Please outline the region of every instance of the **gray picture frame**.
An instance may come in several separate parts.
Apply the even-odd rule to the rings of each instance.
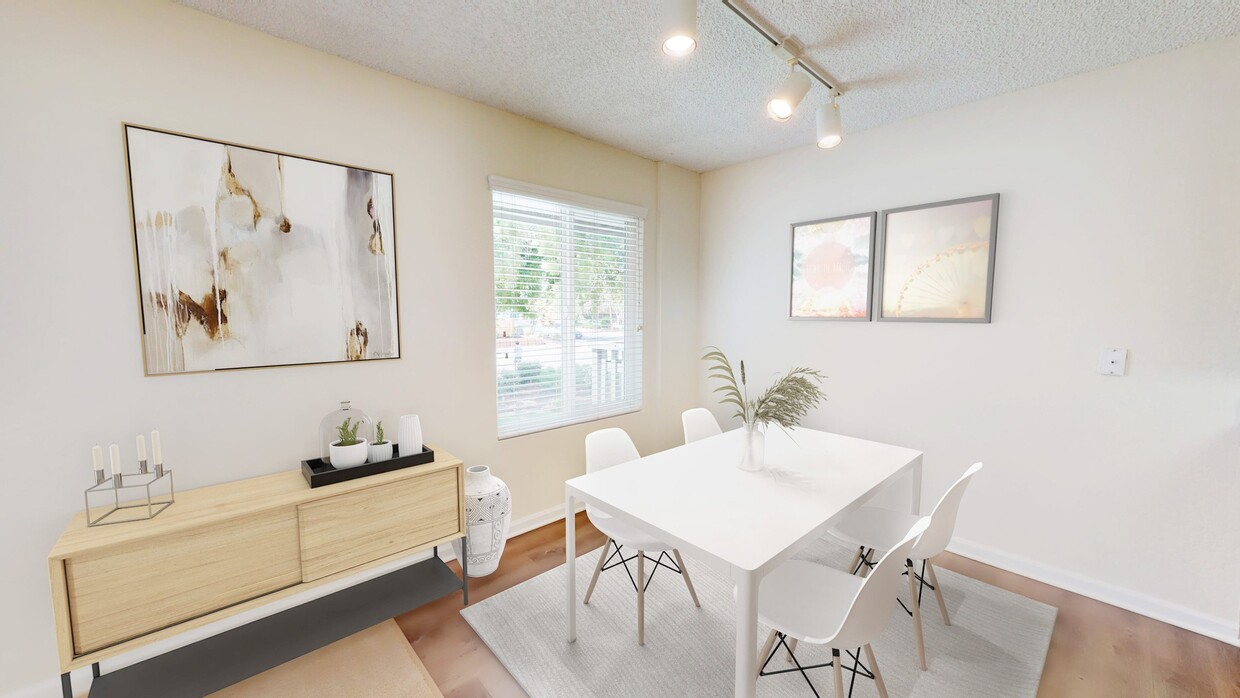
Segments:
[[[872,320],[876,309],[875,302],[875,257],[877,248],[878,220],[878,211],[865,212],[792,223],[790,227],[790,232],[788,292],[788,319],[799,321],[833,321],[868,322]],[[799,316],[794,314],[793,300],[793,290],[796,261],[795,256],[796,232],[798,227],[822,224],[869,217],[869,255],[867,280],[866,284],[867,302],[866,315],[859,317]]]
[[[877,267],[874,271],[875,281],[872,296],[872,314],[875,320],[881,322],[988,323],[992,322],[993,299],[1000,193],[989,194],[941,201],[883,210],[880,215],[881,222],[878,235]],[[989,201],[991,205],[991,212],[985,296],[985,309],[982,317],[974,318],[898,317],[888,317],[883,315],[883,294],[886,281],[887,253],[889,234],[888,218],[892,214],[971,203]]]

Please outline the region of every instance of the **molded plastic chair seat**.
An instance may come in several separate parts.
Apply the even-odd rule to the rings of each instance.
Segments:
[[[779,628],[789,637],[817,644],[830,644],[841,627],[854,599],[865,583],[863,578],[808,561],[792,560],[780,566],[763,579],[760,589],[759,618],[762,623]],[[850,648],[866,644],[866,642],[841,643]]]
[[[911,527],[920,517],[916,515],[875,507],[861,507],[830,531],[831,535],[855,546],[863,546],[882,551],[890,550],[899,543]],[[914,558],[918,557],[914,546]]]
[[[674,547],[654,538],[628,523],[597,510],[588,513],[588,517],[597,529],[621,546],[649,552],[660,552],[670,550]]]

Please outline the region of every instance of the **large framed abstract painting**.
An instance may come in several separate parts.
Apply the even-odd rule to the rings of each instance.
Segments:
[[[962,322],[989,323],[991,316],[999,194],[987,195],[882,211],[881,251],[879,255],[878,307],[877,320],[884,321]]]
[[[874,249],[876,213],[867,213],[793,224],[790,318],[868,320],[871,306],[872,260]]]
[[[142,325],[144,360],[147,375],[400,358],[392,174],[125,124],[125,134]]]

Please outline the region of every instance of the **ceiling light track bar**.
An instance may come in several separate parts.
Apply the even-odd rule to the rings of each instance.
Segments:
[[[739,17],[774,46],[780,46],[784,41],[776,30],[752,10],[733,0],[722,0],[723,5]],[[833,97],[845,94],[842,85],[817,65],[801,56],[797,55],[792,62],[802,68],[807,74],[830,90]]]

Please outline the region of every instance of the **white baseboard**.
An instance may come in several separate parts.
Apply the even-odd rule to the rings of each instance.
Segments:
[[[115,659],[105,660],[103,670],[107,672],[177,648],[271,614],[300,604],[343,588],[428,558],[432,553],[426,551],[367,571],[353,577],[322,586],[249,612],[139,649]],[[564,510],[561,505],[512,520],[509,538],[564,519]],[[59,676],[49,679],[4,695],[3,698],[58,698],[61,694]],[[75,694],[81,696],[89,690],[91,679],[90,668],[72,671]],[[445,560],[454,560],[455,556],[451,546],[440,546],[440,557]]]
[[[1240,646],[1240,629],[1235,620],[1212,616],[1138,592],[1113,585],[1066,570],[998,550],[989,546],[954,537],[948,548],[950,552],[1078,594],[1236,646]]]

